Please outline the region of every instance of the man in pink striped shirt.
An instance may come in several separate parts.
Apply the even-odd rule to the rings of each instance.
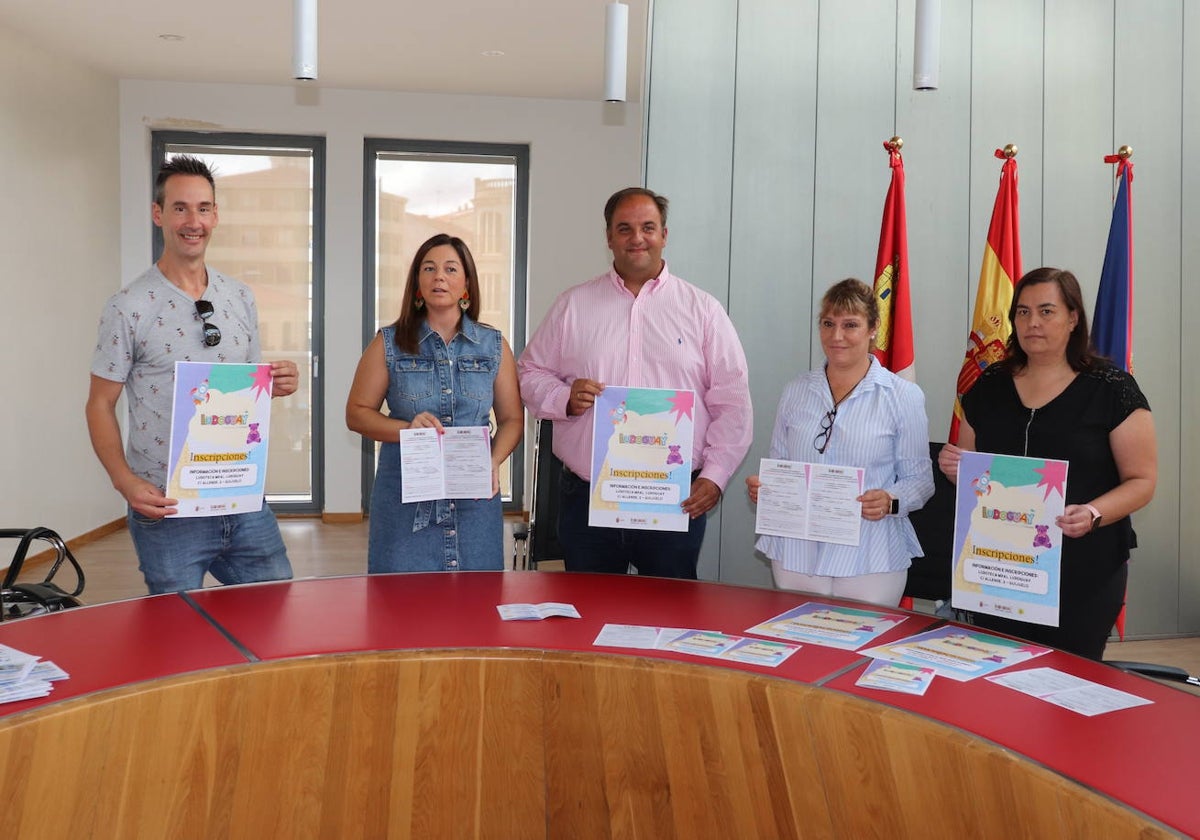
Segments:
[[[667,199],[643,188],[632,187],[617,192],[607,201],[604,212],[613,265],[609,271],[560,294],[518,361],[522,398],[534,416],[554,421],[553,450],[566,466],[559,505],[558,538],[564,549],[566,570],[625,573],[632,564],[640,574],[694,579],[708,512],[718,504],[724,487],[745,456],[752,439],[752,411],[744,351],[732,322],[715,297],[671,274],[661,255],[667,239]],[[606,383],[634,387],[690,389],[695,391],[693,474],[690,495],[680,505],[691,521],[688,533],[592,527],[587,524],[594,401]]]

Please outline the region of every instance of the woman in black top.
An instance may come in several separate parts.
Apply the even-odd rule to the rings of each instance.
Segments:
[[[1061,564],[1059,628],[977,614],[975,624],[1100,660],[1108,636],[1124,602],[1129,554],[1137,541],[1129,515],[1147,504],[1154,494],[1157,472],[1155,430],[1148,403],[1131,375],[1092,354],[1080,287],[1073,273],[1053,268],[1040,268],[1026,274],[1016,286],[1008,317],[1012,326],[1005,361],[989,366],[961,402],[967,420],[961,426],[958,446],[946,445],[939,456],[939,466],[949,479],[956,480],[962,449],[1065,460],[1070,463],[1064,514],[1057,520],[1064,537]]]

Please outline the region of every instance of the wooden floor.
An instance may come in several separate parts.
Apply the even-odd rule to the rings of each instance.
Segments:
[[[280,524],[296,578],[366,573],[367,523],[332,524],[309,518],[280,519]],[[127,531],[123,529],[81,547],[74,552],[87,574],[87,585],[82,599],[92,604],[143,596],[146,590]],[[1109,642],[1105,659],[1144,661],[1177,666],[1194,675],[1200,674],[1200,636],[1177,639]],[[506,526],[505,557],[512,558],[511,530]],[[32,569],[23,578],[38,579],[37,570]],[[63,571],[63,582],[70,580],[69,572]],[[218,585],[210,577],[206,585]]]

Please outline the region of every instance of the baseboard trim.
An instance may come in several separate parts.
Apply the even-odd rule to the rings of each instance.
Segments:
[[[361,512],[356,512],[338,513],[326,512],[321,515],[322,521],[327,524],[357,524],[364,521],[364,514]]]

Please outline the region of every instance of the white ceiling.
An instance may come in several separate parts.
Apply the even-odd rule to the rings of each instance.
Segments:
[[[119,79],[298,85],[339,88],[593,100],[602,99],[605,0],[319,0],[318,80],[302,83],[291,80],[293,1],[289,0],[204,0],[194,3],[153,0],[0,0],[0,27],[50,52],[63,54]],[[648,0],[626,0],[629,9],[629,100],[640,99]],[[181,36],[183,40],[164,40],[163,34]],[[486,56],[481,53],[499,50],[504,56]]]

